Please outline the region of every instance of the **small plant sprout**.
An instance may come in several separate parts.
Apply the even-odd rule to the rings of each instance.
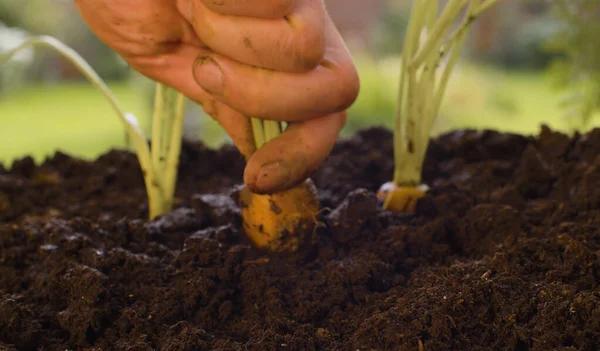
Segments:
[[[393,181],[383,184],[378,192],[378,198],[384,202],[384,209],[397,212],[413,212],[418,199],[424,195],[429,187],[421,182],[422,168],[429,141],[432,126],[438,114],[450,75],[457,61],[471,25],[478,16],[499,0],[449,0],[438,17],[438,0],[414,0],[410,20],[403,47],[398,104],[394,130],[394,159],[395,167]],[[456,30],[451,33],[451,28],[461,13],[464,12],[464,17]],[[442,68],[441,74],[437,71]]]
[[[165,214],[171,211],[173,205],[173,201],[177,179],[177,172],[180,153],[183,128],[185,101],[185,96],[172,88],[157,82],[155,92],[153,117],[152,126],[152,134],[151,153],[153,170],[155,173],[153,177],[156,181],[156,187],[159,197],[157,197],[155,203],[150,202],[151,213],[155,216]]]
[[[242,213],[244,231],[255,246],[273,252],[295,252],[301,245],[311,243],[317,224],[317,217],[319,210],[319,202],[316,188],[312,180],[308,179],[293,188],[269,195],[255,194],[246,187],[242,186],[239,193],[239,200]],[[257,149],[281,134],[284,128],[282,123],[275,121],[265,121],[255,118],[251,118],[252,128],[255,144]]]
[[[124,111],[114,95],[100,77],[84,59],[74,50],[55,38],[47,36],[31,37],[15,48],[0,54],[0,63],[5,63],[22,50],[36,46],[44,46],[52,48],[73,63],[84,76],[96,87],[102,92],[123,123],[127,133],[134,146],[144,178],[149,204],[149,218],[153,219],[170,211],[172,208],[181,144],[185,99],[182,94],[167,86],[157,83],[156,88],[154,112],[152,124],[152,142],[150,148],[135,116]]]

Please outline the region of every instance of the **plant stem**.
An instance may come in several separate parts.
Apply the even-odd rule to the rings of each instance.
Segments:
[[[183,95],[175,90],[162,84],[157,84],[153,119],[152,144],[150,149],[135,116],[124,112],[116,98],[101,78],[85,60],[71,48],[53,37],[45,36],[40,36],[28,39],[16,48],[0,54],[0,63],[8,61],[13,55],[30,46],[49,46],[68,59],[107,99],[123,123],[128,136],[133,141],[137,156],[143,174],[148,198],[149,214],[151,219],[166,213],[171,210],[177,175],[177,169],[181,146],[185,100]]]
[[[279,122],[275,121],[263,121],[263,125],[265,133],[265,142],[271,141],[281,134],[282,130],[281,129],[281,125]]]
[[[407,139],[406,123],[408,120],[408,109],[405,110],[407,102],[410,102],[410,84],[406,84],[408,73],[408,64],[410,60],[411,49],[416,46],[421,29],[416,27],[418,22],[416,19],[421,10],[421,0],[416,0],[411,10],[410,21],[405,40],[402,59],[402,66],[400,76],[400,80],[398,104],[397,112],[395,121],[394,140],[394,151],[395,165],[394,180],[400,181],[401,177],[406,174],[403,170],[405,162],[408,162],[407,157],[410,157],[408,150],[408,145],[411,141]]]
[[[444,34],[446,33],[460,11],[470,0],[450,0],[444,9],[440,17],[431,31],[429,39],[426,43],[410,62],[410,65],[417,66],[423,63],[426,59],[434,50],[444,38]]]
[[[276,121],[263,120],[256,118],[251,118],[251,123],[255,144],[257,150],[261,148],[265,144],[270,141],[274,139],[282,133],[284,129],[283,123]]]
[[[160,171],[162,167],[161,163],[165,160],[163,155],[161,155],[164,140],[161,136],[166,117],[163,110],[165,102],[164,94],[165,86],[159,83],[155,85],[154,107],[153,111],[152,124],[151,151],[153,170],[156,176],[157,185],[160,190],[161,194],[165,192],[160,187],[163,182],[162,175]],[[150,212],[163,212],[159,209],[156,209]]]
[[[258,149],[264,145],[265,141],[265,136],[263,124],[263,121],[257,118],[251,118],[251,123],[256,149]]]
[[[452,51],[450,57],[443,73],[432,103],[432,111],[430,112],[430,116],[436,116],[439,112],[441,105],[442,99],[445,93],[448,81],[451,73],[457,61],[467,36],[468,31],[465,29],[468,27],[462,27],[456,32],[459,33],[455,40],[452,41],[450,45],[452,45]],[[473,5],[472,8],[476,8]],[[431,117],[430,120],[434,120]]]
[[[155,92],[153,121],[152,128],[152,153],[153,169],[156,175],[158,186],[161,193],[160,202],[153,203],[150,207],[151,218],[167,213],[172,209],[174,193],[177,176],[177,170],[181,147],[181,142],[183,126],[185,99],[183,95],[177,91],[161,83],[157,83]]]
[[[165,166],[166,166],[165,172],[163,177],[165,197],[169,212],[171,209],[174,196],[177,179],[180,153],[181,149],[183,131],[183,127],[185,107],[186,100],[184,95],[171,88],[168,88],[174,96],[172,100],[173,113],[172,124],[170,132],[169,148],[165,153],[167,158]]]
[[[133,141],[136,152],[144,178],[147,191],[150,202],[155,201],[160,198],[161,195],[154,177],[150,153],[146,140],[140,128],[139,123],[135,116],[132,114],[124,112],[115,96],[101,78],[85,60],[74,50],[55,38],[48,36],[39,36],[30,38],[15,48],[0,54],[0,63],[6,62],[14,55],[27,47],[42,46],[50,47],[66,58],[104,95],[123,123],[128,134]]]
[[[450,0],[436,21],[438,0],[415,0],[411,12],[411,19],[406,36],[403,52],[397,115],[395,123],[394,144],[395,160],[394,183],[399,186],[415,186],[421,183],[421,172],[429,141],[431,129],[440,109],[450,75],[456,63],[472,22],[485,10],[489,8],[499,0],[489,0],[483,3],[479,0]],[[465,17],[460,26],[444,44],[446,34],[465,5],[469,5]],[[436,73],[442,60],[451,51],[450,57],[438,83]],[[421,45],[422,34],[426,35],[425,43]]]

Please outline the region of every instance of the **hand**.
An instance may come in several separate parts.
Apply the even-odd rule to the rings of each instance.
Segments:
[[[220,123],[248,162],[243,176],[245,184],[255,193],[271,193],[292,187],[305,179],[320,166],[330,152],[345,121],[347,108],[354,102],[358,93],[359,81],[352,59],[341,37],[328,15],[322,0],[75,0],[84,19],[97,36],[120,55],[135,69],[144,75],[174,88],[203,106],[204,110]],[[248,116],[288,122],[288,129],[276,139],[266,144],[259,150],[255,149]]]

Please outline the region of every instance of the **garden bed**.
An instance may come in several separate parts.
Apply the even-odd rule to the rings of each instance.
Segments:
[[[89,163],[59,153],[39,167],[26,157],[9,169],[0,168],[0,349],[49,350],[409,350],[435,350],[597,350],[600,335],[600,129],[572,139],[544,128],[537,138],[491,132],[459,131],[438,137],[430,144],[423,177],[433,190],[418,203],[416,214],[395,214],[379,211],[374,192],[393,176],[392,133],[382,129],[368,129],[338,143],[329,159],[313,178],[320,191],[323,210],[316,248],[288,257],[268,256],[252,248],[241,232],[241,220],[230,190],[240,183],[244,164],[237,151],[229,146],[213,151],[198,143],[185,142],[182,153],[175,211],[153,222],[148,222],[144,183],[134,154],[114,150]]]

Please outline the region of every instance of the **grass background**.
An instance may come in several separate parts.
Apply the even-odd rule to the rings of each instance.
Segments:
[[[94,158],[111,148],[125,148],[125,136],[122,126],[103,96],[86,82],[29,86],[0,96],[0,162],[9,165],[14,159],[29,155],[39,162],[57,150],[88,159]],[[565,119],[559,104],[562,95],[552,87],[551,82],[540,73],[506,71],[463,63],[456,67],[454,76],[450,82],[438,121],[434,127],[434,135],[457,128],[488,128],[525,134],[536,134],[542,124],[567,132],[580,127],[579,121]],[[348,122],[342,134],[347,137],[360,128],[374,125],[393,126],[399,66],[397,58],[377,62],[364,58],[358,58],[357,62],[361,81],[361,91],[357,100],[350,110]],[[149,120],[151,113],[151,101],[134,82],[109,84],[125,109],[137,116],[145,131],[149,133]],[[198,130],[199,137],[213,147],[220,145],[226,139],[219,126],[208,117],[204,116]],[[596,115],[590,126],[597,126],[600,118]],[[196,105],[193,111],[201,111]]]

